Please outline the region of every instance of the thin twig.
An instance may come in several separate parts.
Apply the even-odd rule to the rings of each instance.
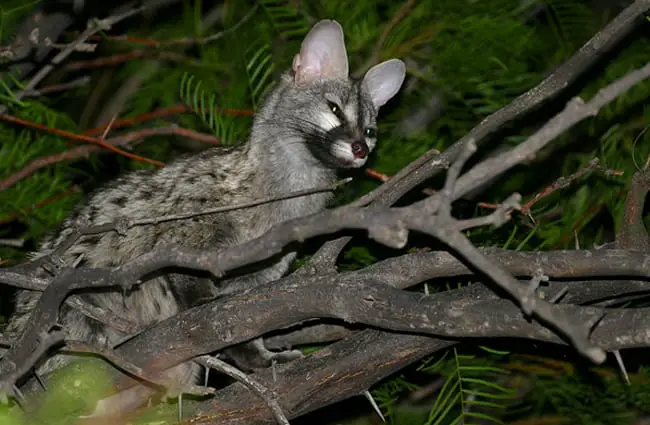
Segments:
[[[247,14],[239,21],[236,24],[229,28],[206,37],[189,37],[167,40],[156,40],[149,38],[144,38],[124,35],[114,36],[93,36],[92,39],[95,40],[105,39],[109,40],[134,44],[141,44],[153,47],[158,47],[184,45],[192,45],[196,44],[203,45],[216,41],[237,30],[252,18],[259,8],[259,4],[255,4]]]
[[[250,202],[213,208],[200,211],[196,211],[187,213],[131,220],[127,216],[116,221],[83,229],[78,229],[79,235],[86,235],[99,234],[111,231],[116,231],[119,233],[124,233],[129,229],[136,226],[158,224],[163,222],[183,220],[195,217],[220,213],[241,209],[251,208],[260,205],[322,193],[335,191],[341,186],[350,182],[353,178],[349,177],[338,181],[331,185],[290,192],[290,193],[258,199]]]
[[[83,76],[69,82],[48,86],[37,90],[25,91],[23,97],[24,98],[28,98],[39,97],[47,94],[60,92],[69,90],[87,85],[92,79],[88,76]]]
[[[625,173],[619,170],[607,169],[599,166],[598,158],[594,158],[585,166],[581,168],[574,173],[568,176],[561,176],[552,183],[537,193],[528,201],[521,206],[521,213],[529,216],[534,221],[530,213],[531,208],[542,199],[561,189],[565,188],[586,174],[591,171],[598,171],[608,176],[614,175],[617,176],[621,176]],[[483,202],[476,204],[480,207],[488,209],[495,209],[500,207],[500,205]]]
[[[86,145],[77,147],[61,153],[38,158],[30,162],[23,168],[0,182],[0,191],[5,190],[23,179],[28,177],[38,170],[47,166],[61,162],[85,157],[94,152],[101,150],[101,147],[93,145]],[[128,143],[132,143],[144,138],[159,135],[177,135],[204,142],[218,145],[219,141],[217,137],[174,126],[167,127],[145,129],[108,139],[103,141],[104,144],[114,146],[123,145]]]
[[[364,173],[368,176],[374,179],[385,183],[391,179],[391,176],[386,174],[370,168],[364,169]],[[422,189],[422,194],[429,196],[437,192],[433,189],[428,187]]]
[[[373,178],[382,182],[386,182],[390,180],[391,176],[369,168],[365,168],[367,169],[364,169],[364,173],[368,176]]]
[[[138,123],[156,118],[162,118],[167,116],[194,112],[193,108],[185,105],[175,105],[139,115],[133,117],[120,119],[116,119],[110,128],[116,129],[129,126],[132,126]],[[232,116],[245,116],[249,117],[254,115],[253,110],[223,108],[216,108],[216,111],[221,114]],[[91,135],[100,133],[104,131],[108,124],[106,124],[84,132],[83,135]]]
[[[600,109],[637,84],[650,77],[650,62],[643,67],[633,71],[600,90],[587,104],[579,97],[575,97],[567,103],[564,109],[540,128],[524,142],[511,149],[493,157],[488,158],[475,166],[459,179],[453,199],[458,199],[467,193],[479,183],[497,176],[530,157],[535,153],[546,146],[558,136],[586,118],[596,116]]]
[[[25,93],[33,92],[38,84],[57,66],[72,53],[91,36],[101,31],[105,31],[111,28],[111,26],[121,21],[137,14],[144,10],[144,6],[132,9],[122,14],[108,17],[101,20],[94,20],[90,21],[86,30],[76,39],[60,52],[46,65],[42,68],[34,75],[23,89],[14,94],[14,99],[19,100],[25,97]],[[5,105],[0,105],[0,114],[5,114],[9,108]]]
[[[531,199],[522,205],[521,213],[527,215],[532,207],[541,199],[548,196],[558,190],[565,188],[586,174],[591,171],[597,171],[601,172],[605,175],[614,175],[619,176],[623,175],[623,171],[602,168],[599,164],[598,158],[593,158],[588,164],[569,176],[562,176],[539,192],[534,195]]]
[[[160,167],[164,166],[164,163],[134,154],[111,145],[98,138],[77,134],[64,130],[48,127],[40,124],[4,114],[0,114],[0,119],[6,121],[37,129],[49,133],[58,135],[76,141],[81,141],[91,143],[113,152],[135,160],[152,164]]]

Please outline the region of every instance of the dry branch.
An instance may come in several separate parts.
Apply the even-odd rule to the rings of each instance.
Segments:
[[[490,136],[510,123],[527,115],[563,92],[598,61],[606,53],[619,43],[638,26],[644,23],[643,15],[650,9],[650,0],[637,0],[612,19],[606,26],[583,45],[580,49],[539,84],[516,98],[510,103],[487,117],[460,139],[442,153],[435,149],[429,150],[396,174],[387,182],[372,192],[358,199],[354,205],[366,205],[372,202],[390,206],[415,187],[446,169],[449,165],[463,149],[465,144],[471,141],[480,146]],[[327,269],[332,267],[344,246],[351,240],[347,236],[325,244],[313,257],[314,267]]]
[[[60,162],[72,160],[85,157],[92,153],[103,149],[99,146],[93,145],[86,145],[77,147],[61,153],[38,158],[30,162],[23,168],[0,182],[0,191],[5,190],[14,185],[21,180],[28,177],[40,169]],[[220,140],[214,136],[174,126],[169,127],[151,128],[136,131],[119,136],[103,140],[103,143],[110,146],[118,146],[137,142],[144,138],[159,135],[177,135],[208,143],[217,144]]]
[[[384,326],[384,320],[396,328],[402,327],[407,332],[426,333],[437,336],[460,338],[516,337],[556,343],[566,343],[546,328],[523,319],[518,308],[483,287],[474,286],[426,297],[389,288],[351,273],[306,279],[286,278],[268,287],[261,288],[253,294],[236,296],[204,306],[184,312],[170,320],[160,323],[117,348],[121,356],[137,360],[137,364],[159,370],[181,362],[201,353],[229,345],[279,327],[286,323],[276,312],[291,311],[294,320],[339,310],[347,320],[363,320],[367,323]],[[304,363],[312,358],[330,371],[336,371],[333,381],[340,382],[327,390],[329,394],[340,391],[343,398],[360,393],[348,393],[346,385],[335,377],[347,376],[346,366],[364,369],[360,376],[369,375],[371,384],[384,377],[380,364],[388,366],[394,362],[387,353],[391,346],[389,340],[382,349],[360,345],[357,338],[364,338],[359,334],[348,337],[355,343],[356,350],[366,356],[379,355],[384,361],[374,362],[369,359],[363,362],[346,364],[324,362],[333,348],[328,347],[303,360],[278,368],[279,383],[274,386],[265,371],[253,377],[278,394],[285,412],[293,412],[293,406],[288,406],[281,401],[295,397],[313,408],[320,405],[307,401],[310,392],[324,390],[318,386],[314,387],[315,380],[304,383]],[[631,309],[610,312],[595,328],[590,340],[609,350],[647,346],[650,342],[644,329],[650,326],[648,309]],[[561,309],[575,315],[576,319],[586,324],[602,315],[602,309],[563,305]],[[303,372],[300,382],[281,383],[287,376],[287,369],[295,367]],[[234,324],[233,310],[243,318],[254,317],[254,322],[245,329]],[[387,317],[383,314],[394,310],[382,303],[400,304],[406,302],[401,311],[405,316],[398,315]],[[217,403],[206,402],[215,413],[229,405],[217,392]],[[401,364],[405,365],[431,352],[425,351],[408,356],[399,355]],[[410,340],[412,336],[381,332],[385,338]],[[426,314],[432,325],[441,327],[431,331],[422,321],[421,314]],[[363,311],[333,306],[341,301],[348,307],[356,303]],[[251,400],[247,397],[238,400],[240,408]],[[126,389],[135,382],[124,381],[119,386]],[[372,307],[362,305],[372,297]],[[434,345],[439,340],[428,338]],[[169,354],[163,358],[159,357],[162,352]],[[212,320],[206,322],[207,314]],[[362,379],[356,385],[367,381]]]
[[[105,31],[111,28],[111,26],[123,20],[142,12],[146,8],[142,7],[138,7],[127,11],[121,14],[107,17],[101,20],[95,20],[89,21],[88,28],[77,38],[63,49],[46,65],[37,72],[30,80],[22,90],[15,93],[14,98],[18,100],[22,99],[28,93],[33,92],[41,81],[57,66],[61,63],[82,44],[85,43],[88,38],[101,31]],[[6,113],[8,109],[6,105],[0,105],[0,114]]]
[[[128,152],[106,143],[100,138],[86,136],[59,129],[48,127],[40,124],[4,114],[0,114],[0,120],[19,124],[28,127],[35,128],[45,132],[65,137],[71,140],[91,143],[113,152],[124,156],[128,158],[152,164],[158,166],[163,166],[163,163]]]

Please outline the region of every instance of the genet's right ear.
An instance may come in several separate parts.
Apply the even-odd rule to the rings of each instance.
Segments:
[[[342,27],[335,20],[323,20],[316,23],[302,42],[300,53],[294,57],[293,64],[295,83],[304,83],[328,77],[347,77],[349,72],[347,55]]]

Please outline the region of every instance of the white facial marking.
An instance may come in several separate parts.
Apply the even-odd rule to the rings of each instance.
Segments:
[[[317,122],[318,124],[323,130],[328,131],[333,129],[341,125],[340,121],[333,113],[328,111],[329,112],[319,112]]]
[[[371,152],[374,148],[376,144],[376,139],[374,138],[367,138],[366,136],[365,140],[368,147]]]

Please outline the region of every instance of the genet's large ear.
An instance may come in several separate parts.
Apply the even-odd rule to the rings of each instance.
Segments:
[[[394,96],[400,89],[405,77],[405,63],[398,59],[390,59],[371,68],[365,75],[363,80],[374,104],[376,109],[378,109]]]
[[[323,20],[316,23],[302,42],[300,53],[295,56],[293,62],[293,68],[296,83],[302,83],[328,77],[348,77],[348,60],[342,27],[335,20]]]

